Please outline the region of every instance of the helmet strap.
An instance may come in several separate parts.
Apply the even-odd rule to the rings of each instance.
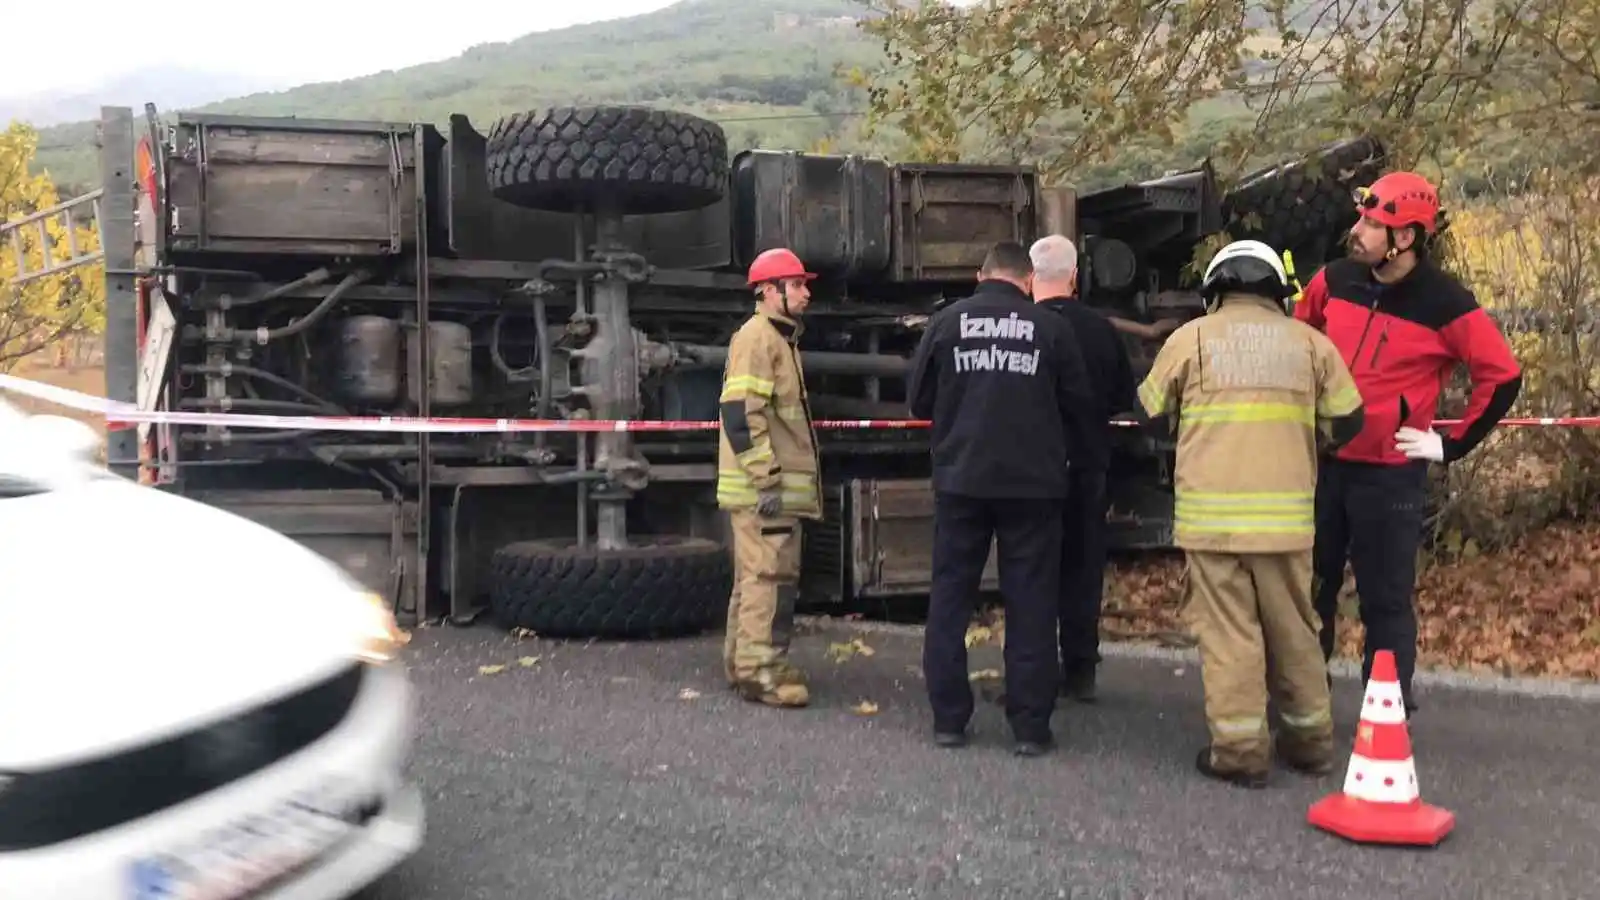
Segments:
[[[1376,266],[1374,266],[1374,271],[1380,270],[1395,260],[1404,252],[1397,245],[1395,239],[1395,233],[1393,227],[1389,226],[1385,226],[1387,248],[1382,261]]]

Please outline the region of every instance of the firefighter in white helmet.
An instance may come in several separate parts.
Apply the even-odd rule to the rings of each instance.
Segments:
[[[1202,774],[1244,787],[1264,787],[1269,772],[1272,740],[1267,721],[1268,684],[1282,714],[1279,753],[1292,768],[1318,775],[1330,770],[1334,761],[1329,693],[1310,593],[1318,437],[1336,446],[1359,433],[1363,415],[1362,400],[1337,350],[1325,336],[1289,315],[1288,300],[1294,293],[1278,253],[1259,241],[1238,241],[1223,248],[1210,262],[1201,285],[1208,315],[1183,325],[1166,340],[1138,393],[1142,408],[1161,433],[1176,427],[1175,540],[1188,556],[1188,581],[1183,616],[1199,640],[1210,742],[1195,761]]]

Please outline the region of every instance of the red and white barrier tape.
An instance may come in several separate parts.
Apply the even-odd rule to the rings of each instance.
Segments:
[[[209,426],[264,429],[394,433],[663,432],[715,430],[718,421],[572,420],[543,420],[510,418],[280,415],[170,411],[140,411],[136,406],[0,373],[0,388],[83,412],[103,415],[112,429],[141,424]],[[813,426],[823,430],[921,429],[931,425],[927,420],[905,419],[817,420]],[[1499,424],[1510,427],[1555,427],[1586,428],[1600,427],[1600,416],[1505,419]],[[1137,421],[1113,420],[1111,424],[1120,427],[1137,427]],[[1459,424],[1459,419],[1435,420],[1439,426]]]

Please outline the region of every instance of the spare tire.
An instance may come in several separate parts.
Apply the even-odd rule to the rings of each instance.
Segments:
[[[701,632],[725,619],[732,581],[731,556],[725,547],[711,540],[674,536],[639,536],[629,548],[602,551],[593,542],[580,547],[574,539],[517,542],[499,548],[492,556],[489,577],[490,611],[498,623],[505,628],[525,628],[545,637],[640,638],[677,636]]]
[[[1257,239],[1294,253],[1302,279],[1310,274],[1310,267],[1319,266],[1341,244],[1344,233],[1357,221],[1352,195],[1354,188],[1371,183],[1382,173],[1387,152],[1377,138],[1366,136],[1332,143],[1304,157],[1259,170],[1243,177],[1223,198],[1226,231],[1236,239]],[[1246,225],[1244,219],[1253,214],[1258,220]]]
[[[554,107],[498,119],[487,138],[486,163],[490,190],[501,200],[526,208],[570,212],[610,205],[625,214],[654,214],[698,209],[719,201],[726,192],[729,165],[726,134],[718,124],[686,113],[625,106]]]

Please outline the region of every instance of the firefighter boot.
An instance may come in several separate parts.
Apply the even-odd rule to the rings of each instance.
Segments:
[[[1263,772],[1244,770],[1227,770],[1218,768],[1214,762],[1210,745],[1201,749],[1196,759],[1196,768],[1203,775],[1235,786],[1252,789],[1264,789],[1267,785],[1267,774]]]
[[[754,677],[744,678],[738,681],[737,688],[744,699],[779,708],[799,708],[809,705],[809,692],[802,672],[786,662],[781,661],[758,669]]]

